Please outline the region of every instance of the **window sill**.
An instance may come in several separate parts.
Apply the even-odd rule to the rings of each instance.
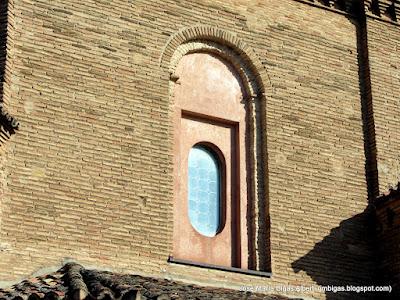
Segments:
[[[256,276],[262,277],[271,278],[272,274],[271,272],[266,272],[253,270],[237,268],[233,267],[229,267],[214,265],[204,263],[200,263],[186,260],[177,259],[173,258],[175,257],[169,256],[168,261],[170,263],[189,266],[216,270],[242,274]]]

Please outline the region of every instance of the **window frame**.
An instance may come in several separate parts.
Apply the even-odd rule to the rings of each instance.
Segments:
[[[216,161],[218,167],[219,185],[219,206],[219,222],[218,227],[214,236],[209,236],[205,235],[198,231],[192,223],[189,212],[190,208],[189,188],[188,186],[188,197],[187,195],[188,209],[187,213],[191,225],[197,232],[205,237],[212,238],[216,236],[221,233],[224,229],[226,225],[226,187],[227,189],[226,180],[226,163],[225,158],[221,150],[213,143],[206,141],[196,142],[189,150],[190,151],[196,147],[200,147],[204,149],[212,155]],[[190,162],[188,158],[187,170],[188,168],[188,176],[187,183],[189,187],[190,178],[189,175]],[[190,152],[187,156],[190,157]]]

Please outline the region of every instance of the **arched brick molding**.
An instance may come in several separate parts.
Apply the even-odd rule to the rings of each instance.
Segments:
[[[165,46],[160,57],[160,66],[172,72],[176,66],[178,56],[186,54],[190,52],[189,48],[188,50],[181,46],[193,41],[201,41],[214,42],[220,46],[220,49],[229,49],[229,52],[235,53],[234,56],[239,57],[253,76],[252,80],[254,80],[259,88],[258,93],[264,94],[265,98],[272,94],[273,90],[267,71],[258,58],[253,49],[240,39],[233,33],[216,27],[201,25],[198,26],[188,27],[182,29],[170,37]],[[224,55],[225,58],[230,58]],[[181,47],[184,49],[177,49]]]
[[[219,28],[208,26],[197,26],[182,29],[171,37],[164,48],[160,58],[160,66],[170,75],[170,96],[173,100],[174,85],[177,80],[175,70],[182,57],[188,54],[198,52],[206,52],[220,57],[230,63],[238,73],[246,91],[247,99],[243,99],[249,103],[250,130],[251,140],[248,146],[252,155],[252,192],[253,202],[248,215],[254,215],[251,226],[247,227],[253,231],[248,235],[252,238],[249,247],[253,250],[248,262],[252,269],[267,271],[271,271],[271,262],[269,228],[268,178],[266,120],[266,100],[274,93],[266,70],[258,58],[255,52],[234,34]]]

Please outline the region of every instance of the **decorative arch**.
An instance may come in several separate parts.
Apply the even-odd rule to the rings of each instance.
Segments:
[[[216,27],[199,25],[182,29],[170,37],[162,52],[159,62],[161,68],[168,72],[170,79],[170,98],[174,98],[174,87],[179,79],[175,71],[181,59],[186,55],[193,53],[209,53],[219,57],[228,62],[237,72],[245,90],[246,97],[244,101],[248,106],[249,130],[250,136],[248,145],[252,163],[250,167],[251,173],[251,180],[252,202],[247,211],[247,216],[253,216],[248,228],[250,240],[248,248],[252,250],[249,256],[248,268],[261,271],[271,271],[270,239],[269,221],[267,147],[266,124],[266,99],[273,94],[273,89],[267,72],[254,51],[244,42],[238,38],[235,34]]]
[[[204,25],[183,28],[171,36],[168,40],[161,54],[159,62],[161,67],[168,70],[171,75],[175,72],[176,65],[183,56],[189,53],[202,51],[211,52],[221,56],[233,64],[239,73],[245,75],[246,80],[243,82],[251,82],[253,86],[257,86],[259,90],[253,90],[251,96],[260,96],[267,97],[273,94],[273,88],[266,69],[262,64],[254,50],[244,42],[238,38],[235,34],[220,28]]]

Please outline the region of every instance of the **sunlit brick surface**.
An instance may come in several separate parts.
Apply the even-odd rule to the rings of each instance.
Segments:
[[[160,1],[150,0],[79,1],[75,0],[9,0],[7,54],[3,99],[9,112],[21,122],[21,129],[1,148],[0,249],[0,281],[15,280],[44,267],[58,267],[64,259],[73,258],[83,264],[120,271],[165,277],[203,284],[237,288],[244,285],[265,285],[288,284],[299,285],[364,284],[372,278],[370,255],[363,243],[364,230],[355,216],[362,213],[367,205],[367,193],[357,40],[358,21],[352,17],[291,0]],[[217,27],[233,35],[255,53],[257,69],[266,69],[267,79],[266,124],[260,124],[267,137],[267,205],[271,223],[270,236],[273,278],[267,278],[168,264],[167,259],[172,250],[173,157],[172,146],[172,104],[169,92],[171,83],[168,67],[160,66],[160,58],[171,36],[184,28],[199,25]],[[396,100],[399,26],[368,18],[372,84],[372,93],[375,98],[378,162],[381,189],[398,179],[398,129]],[[315,292],[307,294],[322,300],[326,296]],[[363,298],[362,293],[351,296]]]

